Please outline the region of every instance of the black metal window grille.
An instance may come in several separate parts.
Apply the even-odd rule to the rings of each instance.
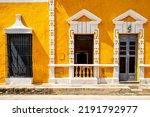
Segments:
[[[8,77],[32,77],[32,34],[7,34],[7,42],[8,58]]]

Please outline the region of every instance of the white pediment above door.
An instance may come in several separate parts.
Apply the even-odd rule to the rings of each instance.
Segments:
[[[129,17],[133,17],[131,18],[135,19],[136,22],[139,22],[143,24],[147,22],[147,19],[138,13],[131,9],[127,11],[114,19],[113,18],[113,23],[116,24],[120,22],[122,22],[122,20],[129,16]]]
[[[77,23],[79,18],[83,17],[84,16],[91,20],[90,22],[92,22],[96,24],[98,24],[103,20],[101,19],[92,13],[85,9],[84,9],[78,12],[74,15],[68,19],[68,23],[71,24]]]

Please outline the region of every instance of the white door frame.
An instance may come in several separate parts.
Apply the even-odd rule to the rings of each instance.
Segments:
[[[144,63],[144,31],[143,24],[147,22],[147,19],[142,16],[136,12],[130,9],[130,10],[127,11],[114,19],[113,20],[114,25],[115,23],[114,34],[114,64],[118,64],[118,66],[114,67],[114,78],[119,80],[119,34],[123,34],[121,33],[128,34],[139,34],[138,43],[138,62],[137,67],[139,67],[140,71],[140,80],[143,80],[144,78],[144,67],[140,67],[142,63],[143,65]],[[129,16],[136,20],[135,22],[126,22],[122,20],[127,17]]]

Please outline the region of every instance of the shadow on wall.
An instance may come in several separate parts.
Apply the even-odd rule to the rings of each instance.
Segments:
[[[40,39],[33,30],[32,35],[32,65],[33,79],[33,83],[48,83],[49,75],[49,66],[48,68],[49,60],[49,56],[45,51],[43,47],[44,46],[46,45],[42,45],[39,40]],[[22,15],[22,21],[25,26],[28,27],[23,17]],[[46,37],[41,38],[43,39]],[[31,27],[29,27],[29,28],[33,28]],[[46,34],[44,33],[43,33],[44,35]]]
[[[33,38],[32,45],[32,54],[33,52],[32,56],[33,70],[33,83],[48,83],[49,75],[49,66],[48,68],[49,60],[49,56],[45,51],[43,47],[45,45],[41,45],[41,44],[38,37],[36,35],[34,31],[33,31],[32,35],[33,33],[32,40]]]
[[[109,32],[109,27],[106,27],[108,26],[104,23],[106,22],[102,22],[99,26],[100,30],[100,56],[103,56],[106,60],[110,62],[111,65],[113,63],[113,48],[114,46],[113,37],[112,33],[113,35],[113,32]],[[111,53],[108,57],[107,54],[111,52],[112,52],[112,55]],[[102,59],[100,59],[100,63],[102,63]],[[105,43],[105,47],[104,45]]]

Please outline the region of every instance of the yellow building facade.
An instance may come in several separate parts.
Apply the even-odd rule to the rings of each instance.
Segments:
[[[27,0],[23,1],[17,0],[1,0],[0,3],[1,12],[0,17],[0,38],[1,36],[0,45],[0,83],[43,83],[78,84],[83,83],[81,84],[118,83],[134,82],[139,83],[149,83],[150,73],[150,50],[149,45],[150,29],[149,18],[150,20],[149,12],[150,2],[147,0],[110,0],[112,1],[104,0]]]

